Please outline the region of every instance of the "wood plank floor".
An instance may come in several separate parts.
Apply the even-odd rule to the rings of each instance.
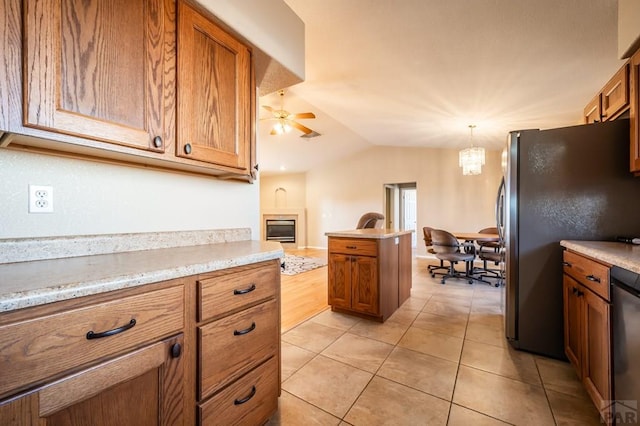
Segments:
[[[328,291],[327,282],[328,276],[327,265],[313,270],[290,276],[288,275],[281,275],[281,331],[284,332],[294,327],[309,318],[329,308],[327,301]],[[327,251],[320,249],[284,249],[287,254],[327,259]]]

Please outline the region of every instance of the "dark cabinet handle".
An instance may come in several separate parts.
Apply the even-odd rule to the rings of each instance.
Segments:
[[[599,283],[601,282],[600,278],[596,277],[592,275],[587,275],[586,278],[591,281]]]
[[[192,150],[191,144],[189,143],[188,143],[184,145],[184,151],[187,155],[190,154],[191,154]]]
[[[234,405],[239,405],[243,404],[247,402],[254,397],[256,393],[256,389],[255,385],[253,385],[250,394],[247,396],[243,398],[234,400]]]
[[[357,246],[346,246],[347,249],[357,249]]]
[[[237,336],[246,334],[252,331],[256,328],[256,326],[255,322],[252,322],[251,326],[249,328],[242,330],[234,330],[234,335]]]
[[[87,332],[86,339],[96,339],[110,336],[118,334],[132,328],[136,325],[136,320],[131,318],[131,321],[127,324],[117,328],[103,332],[95,333],[92,331]]]
[[[572,290],[573,294],[578,296],[579,297],[583,296],[585,294],[582,291],[575,287],[573,287]]]
[[[234,289],[233,294],[236,295],[240,295],[252,292],[253,291],[256,289],[256,285],[255,284],[251,284],[251,286],[247,288],[243,289]]]
[[[157,136],[153,138],[153,144],[155,148],[161,148],[162,146],[162,138],[159,136]]]
[[[564,261],[562,262],[563,266],[572,267],[571,263]]]
[[[171,354],[172,358],[176,358],[180,357],[181,353],[181,346],[179,343],[175,343],[175,344],[171,346]]]

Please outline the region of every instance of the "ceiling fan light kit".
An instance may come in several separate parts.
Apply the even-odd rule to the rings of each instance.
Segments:
[[[292,114],[284,109],[283,101],[285,90],[279,90],[278,92],[281,102],[279,111],[267,105],[263,105],[262,107],[271,113],[272,117],[263,118],[262,120],[276,120],[270,132],[271,135],[279,135],[290,132],[294,128],[301,131],[305,137],[311,137],[320,136],[320,134],[294,120],[301,119],[314,119],[316,115],[311,112]]]
[[[462,169],[463,175],[479,175],[482,171],[482,167],[485,163],[485,149],[482,147],[473,147],[473,129],[477,126],[473,125],[469,125],[470,131],[470,147],[463,149],[459,152],[459,165]]]

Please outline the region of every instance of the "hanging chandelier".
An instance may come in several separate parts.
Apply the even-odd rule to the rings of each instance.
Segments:
[[[469,125],[470,131],[470,147],[463,149],[459,152],[459,165],[462,169],[463,175],[481,175],[482,167],[485,163],[485,149],[481,147],[473,147],[473,129],[477,126],[473,125]]]

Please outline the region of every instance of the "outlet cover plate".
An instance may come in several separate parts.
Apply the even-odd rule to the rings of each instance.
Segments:
[[[53,213],[53,186],[35,185],[29,185],[29,207],[28,209],[29,213]]]

